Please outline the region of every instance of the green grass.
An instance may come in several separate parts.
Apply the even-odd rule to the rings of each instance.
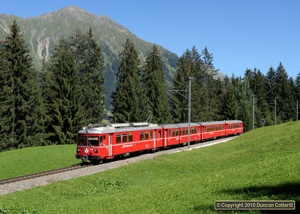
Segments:
[[[0,211],[11,213],[136,213],[215,213],[213,205],[215,200],[295,200],[298,207],[300,199],[300,180],[299,176],[300,168],[300,123],[296,122],[258,129],[247,133],[229,142],[205,148],[168,155],[162,155],[153,160],[148,160],[108,171],[84,177],[56,183],[46,186],[0,196]],[[253,211],[249,213],[258,213]]]
[[[82,161],[75,159],[76,149],[76,145],[53,145],[55,146],[39,147],[35,147],[8,151],[0,153],[0,180],[4,179],[16,177],[39,172],[61,168],[74,165],[79,163]]]

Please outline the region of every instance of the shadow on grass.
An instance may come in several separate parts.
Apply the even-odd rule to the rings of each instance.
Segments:
[[[285,210],[287,211],[281,210],[282,211],[276,210],[272,211],[270,210],[260,211],[260,213],[295,213],[300,211],[300,182],[296,182],[292,183],[285,183],[280,185],[272,186],[251,186],[240,189],[227,189],[220,192],[225,193],[233,196],[236,195],[240,198],[244,196],[243,200],[261,200],[261,198],[264,198],[264,200],[294,200],[296,203],[296,210],[292,211],[293,210]]]

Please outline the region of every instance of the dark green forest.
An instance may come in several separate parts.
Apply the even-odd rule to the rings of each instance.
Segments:
[[[266,74],[256,68],[252,69],[246,69],[243,77],[227,76],[223,79],[216,78],[218,70],[213,65],[214,60],[213,55],[206,47],[200,52],[194,47],[185,51],[179,59],[176,74],[172,82],[171,86],[167,85],[160,49],[155,45],[142,62],[133,43],[128,38],[119,56],[116,91],[111,94],[112,116],[107,118],[107,109],[105,109],[105,89],[103,85],[104,81],[104,57],[99,44],[95,41],[92,29],[87,32],[75,31],[70,38],[61,38],[52,51],[49,60],[44,61],[41,71],[36,71],[33,65],[33,61],[18,24],[15,20],[10,27],[10,32],[4,41],[0,41],[0,147],[0,151],[19,148],[56,144],[70,144],[75,143],[78,130],[91,123],[100,123],[105,119],[111,122],[142,122],[151,118],[151,123],[183,123],[188,121],[188,102],[189,78],[192,77],[191,86],[191,122],[227,120],[242,120],[246,131],[264,126],[268,126],[298,119],[298,101],[300,97],[300,72],[295,80],[289,76],[282,63],[276,68],[270,67]]]

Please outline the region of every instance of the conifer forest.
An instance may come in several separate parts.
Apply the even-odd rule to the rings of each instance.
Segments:
[[[278,62],[278,68],[270,67],[268,71],[262,71],[257,68],[245,69],[244,76],[231,76],[219,77],[218,70],[214,65],[213,54],[205,47],[200,53],[195,46],[185,51],[179,58],[175,75],[171,80],[167,80],[165,74],[159,47],[155,45],[145,58],[141,59],[133,43],[127,39],[119,56],[116,90],[111,94],[111,109],[105,108],[104,81],[104,58],[99,44],[95,41],[92,29],[87,32],[76,31],[68,38],[61,38],[52,51],[49,59],[44,61],[41,71],[36,71],[33,65],[32,58],[16,20],[10,27],[10,32],[4,40],[0,42],[0,151],[19,148],[57,144],[72,144],[76,142],[77,131],[86,125],[106,121],[119,123],[130,122],[143,122],[150,118],[152,123],[186,123],[188,119],[188,104],[189,80],[191,76],[191,122],[230,120],[243,120],[245,132],[256,128],[273,125],[290,121],[298,120],[298,101],[300,97],[300,72],[295,79],[289,76],[282,63]]]

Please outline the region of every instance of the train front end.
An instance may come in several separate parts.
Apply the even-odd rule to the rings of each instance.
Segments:
[[[81,159],[83,163],[90,162],[97,164],[102,162],[105,157],[107,156],[106,135],[101,128],[97,127],[91,127],[87,126],[89,127],[85,127],[81,130],[78,133],[77,145],[76,156],[77,159]]]

